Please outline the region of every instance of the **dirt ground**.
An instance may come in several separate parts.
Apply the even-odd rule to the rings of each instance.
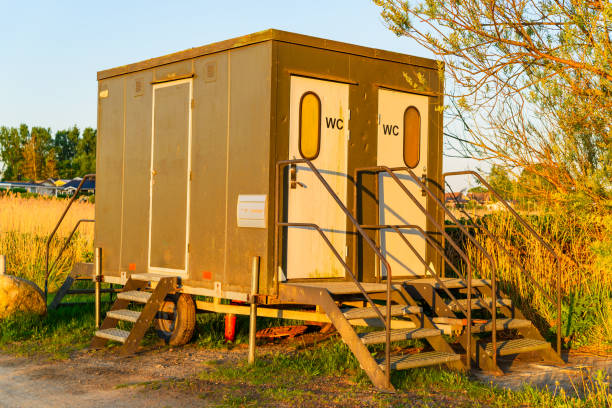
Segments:
[[[66,360],[52,361],[41,358],[25,358],[0,353],[0,407],[30,407],[39,406],[62,407],[173,407],[232,406],[386,406],[385,397],[368,387],[358,386],[343,378],[325,378],[306,384],[296,384],[296,397],[289,395],[279,400],[265,399],[266,385],[257,386],[236,380],[231,382],[199,379],[197,374],[221,366],[233,366],[247,359],[245,348],[212,350],[189,345],[174,349],[152,347],[135,355],[124,357],[117,356],[112,350],[96,351],[82,350]],[[527,381],[537,386],[553,385],[556,380],[568,385],[568,374],[576,375],[581,367],[592,367],[612,371],[612,357],[570,356],[570,362],[561,368],[532,363],[518,363],[507,376],[497,377],[483,375],[477,376],[485,383],[491,381],[502,386],[517,388]],[[470,406],[469,401],[440,395],[432,397],[435,406]],[[403,393],[401,406],[420,406],[424,402],[422,395]],[[266,391],[279,392],[272,388]],[[274,348],[265,351],[275,352]]]
[[[62,407],[172,407],[179,406],[184,408],[206,406],[206,402],[189,392],[164,387],[163,392],[146,385],[159,381],[163,382],[188,378],[206,369],[208,363],[214,360],[229,364],[245,357],[244,351],[221,351],[207,350],[195,347],[185,347],[175,350],[166,350],[150,351],[127,357],[120,357],[110,352],[95,352],[83,351],[66,360],[52,361],[41,359],[30,359],[0,354],[0,407],[30,407],[39,406]]]
[[[601,371],[607,375],[607,380],[612,390],[612,355],[588,353],[584,352],[573,352],[563,357],[567,363],[563,365],[554,365],[543,362],[524,361],[518,360],[511,366],[509,360],[499,362],[504,369],[504,376],[498,376],[490,375],[486,373],[476,372],[474,376],[484,383],[491,382],[501,387],[516,390],[521,389],[526,383],[542,389],[548,388],[553,393],[556,387],[564,389],[567,394],[571,395],[580,394],[585,386],[591,386],[590,381],[597,371]]]

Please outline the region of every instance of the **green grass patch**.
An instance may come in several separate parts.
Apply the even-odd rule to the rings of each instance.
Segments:
[[[584,389],[580,397],[566,394],[561,388],[545,389],[538,389],[528,385],[518,391],[503,389],[492,384],[485,384],[465,374],[436,368],[421,368],[392,372],[392,383],[399,392],[392,394],[379,393],[374,398],[383,406],[405,406],[409,402],[418,406],[439,406],[447,399],[452,406],[535,407],[580,407],[587,408],[612,407],[612,396],[608,383],[609,379],[599,371],[584,381]],[[199,379],[213,381],[221,380],[231,384],[242,383],[265,388],[261,397],[272,398],[281,401],[300,400],[309,394],[309,383],[331,377],[347,376],[355,383],[350,388],[338,390],[340,400],[356,390],[367,390],[370,386],[369,380],[346,345],[339,341],[329,342],[291,353],[271,353],[260,356],[252,366],[245,363],[234,366],[211,365],[209,369],[200,373]]]
[[[90,342],[95,330],[94,311],[93,303],[90,305],[62,307],[57,310],[49,311],[47,315],[42,317],[34,315],[19,314],[7,319],[0,320],[0,348],[5,351],[20,355],[30,356],[38,354],[46,355],[51,358],[60,359],[69,357],[72,352],[86,347]]]

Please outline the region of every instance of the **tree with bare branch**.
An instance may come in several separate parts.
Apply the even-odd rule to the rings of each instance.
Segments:
[[[381,9],[382,18],[396,35],[411,38],[430,51],[443,62],[447,85],[447,146],[459,152],[462,156],[491,161],[518,175],[526,172],[544,180],[547,187],[539,192],[543,197],[556,201],[583,197],[598,207],[609,205],[612,195],[612,46],[610,34],[612,23],[612,5],[611,1],[539,0],[417,0],[413,1],[373,0]]]

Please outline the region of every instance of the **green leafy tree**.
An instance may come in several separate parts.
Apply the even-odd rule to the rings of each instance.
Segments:
[[[23,164],[23,152],[25,141],[25,137],[28,133],[27,126],[23,125],[19,129],[4,127],[0,127],[0,160],[3,164],[2,173],[2,180],[16,180],[21,178],[21,168]]]
[[[55,132],[54,147],[57,154],[57,163],[58,177],[66,179],[76,177],[78,170],[75,165],[74,161],[77,151],[80,135],[80,131],[76,125],[71,128]]]
[[[59,131],[53,136],[50,129],[39,127],[30,128],[23,123],[19,128],[0,127],[0,172],[3,180],[28,180],[35,181],[50,178],[72,178],[89,173],[95,173],[96,139],[96,130],[91,128],[85,129],[81,138],[79,129],[75,126],[66,130]]]
[[[25,179],[35,181],[49,177],[46,173],[46,164],[49,153],[53,147],[53,139],[50,128],[33,127],[29,133],[25,138],[25,143],[23,149],[23,175]]]
[[[506,200],[513,199],[516,191],[515,184],[511,178],[506,170],[501,166],[497,165],[493,165],[490,172],[488,176],[488,181],[491,186]]]
[[[96,165],[96,142],[97,130],[90,128],[86,128],[83,132],[82,136],[79,140],[76,156],[74,160],[80,176],[87,174],[95,173]]]
[[[527,0],[521,1],[469,0],[462,1],[430,0],[401,1],[395,0],[373,0],[381,9],[381,16],[395,34],[413,39],[441,60],[440,75],[447,79],[447,133],[451,147],[461,152],[464,156],[494,161],[518,177],[524,171],[545,180],[541,185],[542,195],[553,200],[562,200],[574,195],[584,195],[601,208],[612,198],[612,45],[610,32],[612,28],[612,1]],[[550,186],[556,194],[546,194]]]

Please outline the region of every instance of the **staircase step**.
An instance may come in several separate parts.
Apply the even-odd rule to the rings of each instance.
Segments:
[[[496,322],[497,330],[516,329],[531,327],[532,323],[528,320],[508,318],[503,318],[501,319],[497,319]],[[488,323],[482,324],[473,325],[472,329],[472,333],[482,332],[491,332],[493,326],[491,321],[486,322]]]
[[[79,262],[74,264],[71,274],[75,279],[80,280],[91,280],[94,275],[94,263],[83,263]]]
[[[441,330],[435,329],[430,329],[421,328],[417,329],[395,329],[391,330],[391,341],[398,341],[436,336],[441,334]],[[364,333],[358,335],[364,344],[376,344],[385,343],[386,339],[386,335],[384,330],[379,331]]]
[[[477,309],[481,309],[485,307],[491,308],[492,300],[491,298],[472,298],[471,302],[472,306],[472,310]],[[462,312],[463,309],[467,309],[468,302],[467,299],[457,299],[456,302],[451,300],[447,304],[452,311],[457,312]],[[497,307],[511,307],[512,303],[511,299],[498,298],[497,303]]]
[[[283,285],[290,286],[294,286],[310,288],[318,288],[327,290],[332,296],[339,295],[362,295],[361,291],[354,282],[318,282],[309,282],[283,283]],[[388,284],[384,283],[360,282],[362,288],[368,293],[379,293],[386,292]],[[396,291],[401,289],[401,285],[394,283],[391,288],[392,291]]]
[[[117,296],[118,299],[128,300],[130,301],[142,303],[147,303],[147,302],[151,296],[151,292],[132,290],[134,291],[127,291],[118,293]]]
[[[96,337],[104,338],[110,340],[117,341],[123,343],[126,341],[130,333],[130,332],[123,330],[115,328],[105,329],[96,331],[95,334]]]
[[[458,289],[467,288],[467,280],[459,278],[440,278],[440,281],[449,289]],[[430,285],[436,289],[441,289],[442,285],[434,278],[427,278],[423,279],[416,279],[403,282],[408,285],[416,283]],[[490,286],[490,280],[486,279],[472,279],[472,287],[477,287]]]
[[[437,351],[430,352],[425,352],[414,354],[398,355],[390,357],[391,361],[390,365],[391,369],[400,370],[419,367],[442,364],[460,360],[460,355],[458,354],[441,352]],[[383,370],[386,368],[385,363],[385,358],[381,359],[377,359],[376,361]]]
[[[115,319],[135,323],[138,319],[140,315],[140,312],[126,309],[119,309],[121,310],[108,311],[107,316]]]
[[[130,275],[130,278],[134,280],[150,282],[159,282],[159,280],[165,277],[168,277],[168,275],[159,274],[155,273],[136,273]]]
[[[375,308],[371,307],[363,308],[352,308],[344,311],[344,315],[346,319],[350,320],[355,319],[364,319],[377,318],[379,317],[377,313]],[[391,305],[391,316],[402,316],[408,314],[417,314],[422,312],[422,308],[416,306],[398,305]],[[386,314],[386,306],[378,306],[378,308],[384,317]]]
[[[497,342],[498,355],[502,356],[530,352],[549,348],[551,346],[548,342],[540,340],[521,338],[523,339],[506,340]],[[493,347],[492,343],[487,343],[485,350],[487,354],[492,355],[493,353]]]

